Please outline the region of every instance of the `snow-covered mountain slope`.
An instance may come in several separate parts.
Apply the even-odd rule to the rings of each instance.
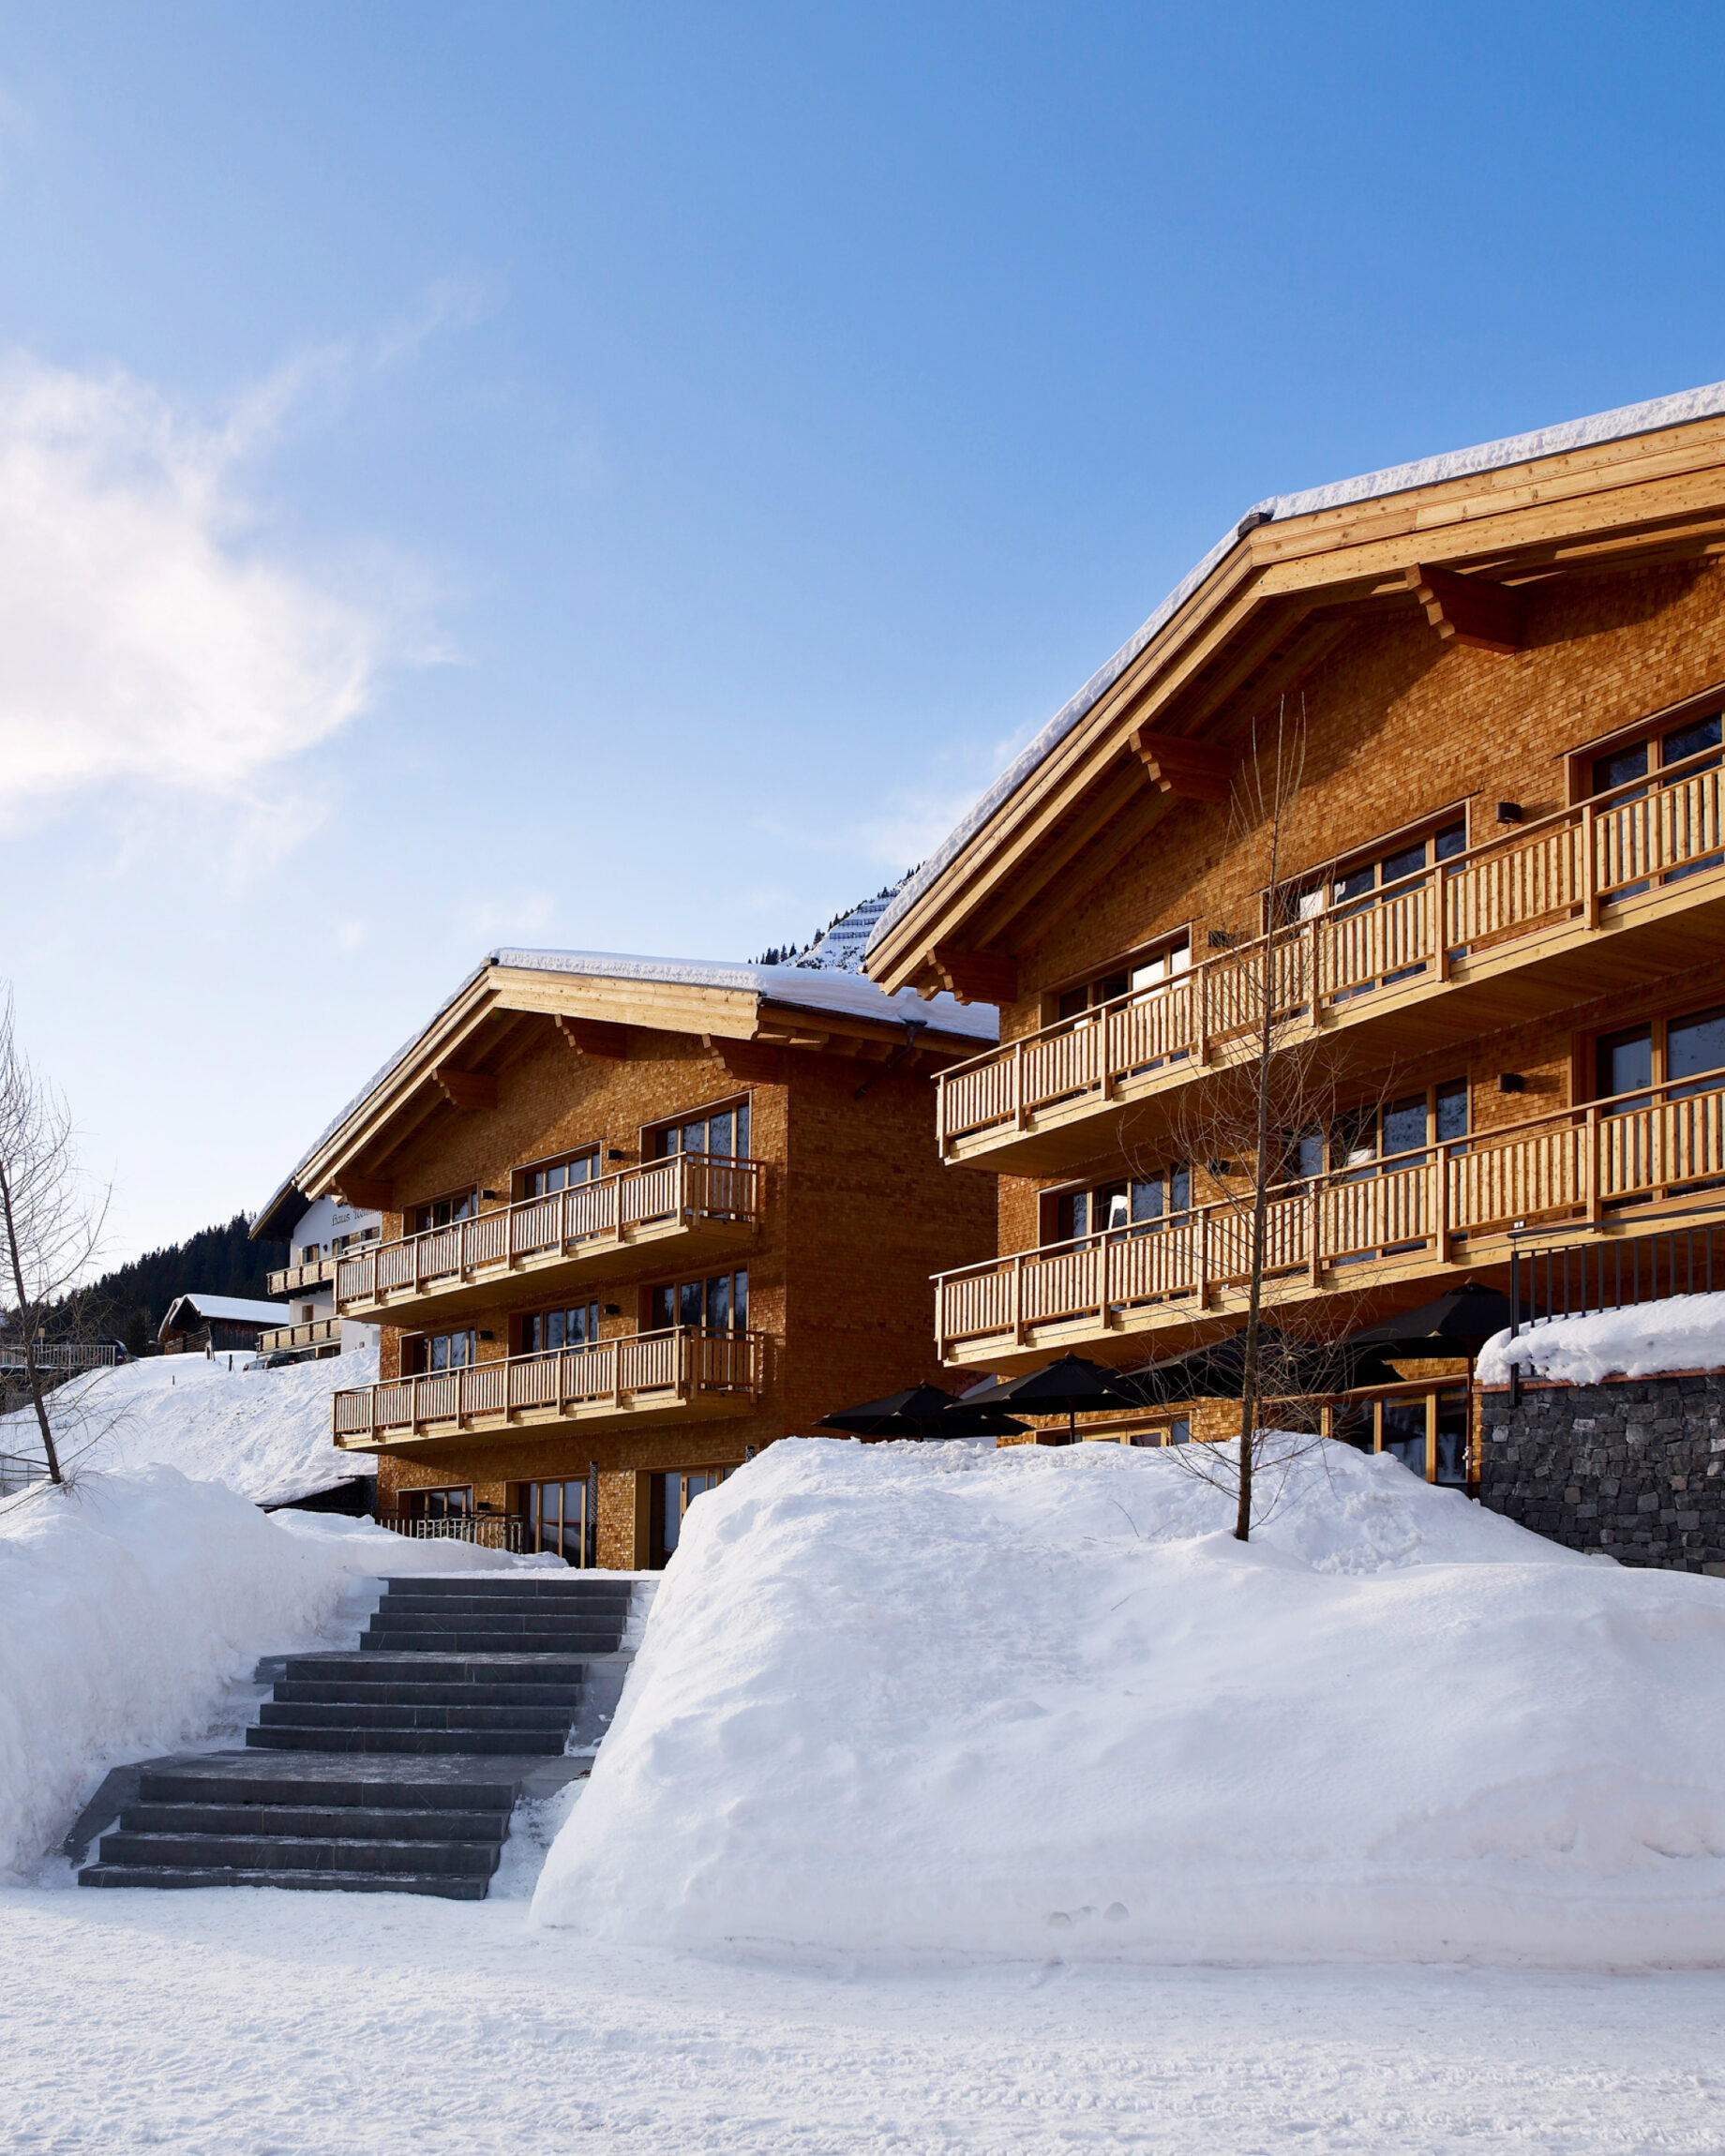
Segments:
[[[1002,1449],[782,1441],[693,1507],[588,1792],[553,1847],[535,1901],[537,1920],[613,1939],[701,1948],[1154,1960],[1412,1958],[1618,1965],[1725,1960],[1725,1729],[1713,1707],[1725,1650],[1725,1582],[1580,1557],[1411,1476],[1396,1460],[1326,1445],[1293,1464],[1276,1513],[1248,1546],[1230,1536],[1230,1501],[1190,1475],[1177,1453],[1095,1445]]]
[[[379,1372],[376,1349],[271,1370],[246,1370],[247,1354],[151,1357],[75,1381],[56,1397],[67,1424],[66,1448],[75,1465],[112,1472],[169,1465],[194,1479],[219,1481],[257,1505],[289,1504],[375,1470],[369,1457],[340,1452],[330,1442],[330,1395],[338,1388],[375,1383]],[[38,1455],[34,1421],[27,1413],[0,1419],[0,1449],[34,1459]]]

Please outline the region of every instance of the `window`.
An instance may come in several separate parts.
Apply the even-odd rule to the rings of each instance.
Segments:
[[[652,1505],[653,1565],[663,1567],[679,1546],[683,1520],[695,1499],[719,1486],[734,1471],[729,1467],[721,1467],[667,1473],[653,1476]]]
[[[1355,912],[1417,887],[1417,879],[1432,867],[1466,850],[1466,827],[1464,819],[1448,820],[1416,839],[1402,839],[1384,850],[1323,872],[1320,876],[1281,887],[1275,910],[1283,925],[1328,911]],[[1399,979],[1418,968],[1409,968],[1388,979]]]
[[[436,1488],[405,1489],[399,1492],[400,1508],[411,1520],[457,1520],[471,1517],[474,1510],[472,1486],[465,1485]]]
[[[1190,1421],[1184,1417],[1174,1417],[1167,1423],[1126,1433],[1080,1430],[1078,1434],[1086,1442],[1109,1442],[1135,1447],[1154,1447],[1190,1443]]]
[[[664,1330],[677,1326],[735,1332],[748,1329],[748,1276],[745,1269],[714,1277],[657,1286],[650,1290],[650,1330]]]
[[[1673,1018],[1654,1021],[1598,1038],[1595,1046],[1595,1099],[1612,1101],[1616,1113],[1627,1114],[1649,1104],[1643,1089],[1658,1084],[1669,1087],[1667,1098],[1681,1099],[1717,1088],[1707,1081],[1725,1070],[1725,1005]]]
[[[589,1345],[599,1340],[600,1304],[595,1300],[581,1305],[524,1314],[519,1322],[520,1354],[543,1354]]]
[[[295,1263],[302,1265],[317,1263],[322,1255],[321,1246],[315,1242],[299,1247],[295,1253]]]
[[[1190,936],[1183,933],[1135,959],[1125,961],[1089,981],[1060,993],[1058,1002],[1058,1018],[1064,1020],[1139,992],[1149,993],[1189,969],[1191,956]]]
[[[412,1212],[412,1232],[422,1233],[452,1224],[473,1216],[477,1210],[477,1191],[470,1190],[462,1194],[442,1198],[415,1207]]]
[[[1694,776],[1719,768],[1725,714],[1715,712],[1702,717],[1691,717],[1672,727],[1619,746],[1591,761],[1591,790],[1594,795],[1614,795],[1614,806],[1643,798],[1649,789],[1646,784],[1658,773],[1672,773],[1660,781],[1661,786],[1674,786]],[[1666,872],[1659,880],[1666,885],[1705,869],[1720,866],[1725,855],[1715,852]],[[1650,888],[1648,881],[1615,888],[1609,893],[1612,902],[1639,895]]]
[[[333,1253],[339,1255],[352,1248],[381,1237],[381,1226],[375,1224],[335,1238],[331,1247]]]
[[[1364,1451],[1390,1453],[1420,1479],[1444,1487],[1464,1489],[1469,1481],[1470,1399],[1465,1385],[1453,1385],[1351,1399],[1326,1411],[1328,1435]]]
[[[1309,1184],[1325,1172],[1326,1154],[1330,1179],[1355,1183],[1427,1166],[1433,1144],[1448,1145],[1452,1155],[1465,1150],[1469,1121],[1469,1088],[1465,1079],[1454,1079],[1391,1101],[1382,1108],[1365,1107],[1339,1116],[1327,1131],[1313,1128],[1290,1137],[1285,1147],[1286,1181]],[[1333,1262],[1339,1266],[1371,1262],[1374,1257],[1420,1249],[1426,1237],[1339,1256]]]
[[[471,1329],[437,1335],[416,1336],[406,1343],[411,1374],[435,1374],[470,1366],[476,1360],[476,1334]]]
[[[1147,1233],[1158,1230],[1185,1216],[1191,1207],[1191,1175],[1189,1164],[1180,1162],[1145,1177],[1118,1180],[1088,1190],[1059,1193],[1053,1200],[1052,1233],[1043,1239],[1067,1242],[1092,1235],[1123,1232]]]
[[[683,1152],[728,1158],[750,1158],[750,1104],[747,1098],[721,1108],[702,1110],[694,1118],[652,1130],[642,1150],[654,1158],[668,1158]]]
[[[596,1146],[565,1158],[518,1171],[515,1179],[518,1196],[520,1200],[532,1200],[554,1194],[567,1188],[575,1188],[595,1179],[600,1172],[599,1152]]]
[[[522,1490],[525,1547],[529,1553],[547,1551],[562,1557],[571,1566],[587,1567],[596,1564],[596,1473],[586,1480],[529,1483]]]

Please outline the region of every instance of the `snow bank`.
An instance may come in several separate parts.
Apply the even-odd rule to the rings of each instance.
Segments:
[[[1249,1546],[1231,1539],[1228,1500],[1187,1474],[1173,1452],[1103,1446],[973,1448],[782,1441],[692,1509],[623,1699],[582,1801],[552,1849],[534,1903],[535,1920],[608,1939],[692,1947],[1141,1960],[1432,1958],[1592,1965],[1725,1960],[1725,1731],[1713,1707],[1725,1654],[1725,1584],[1580,1557],[1409,1475],[1394,1459],[1328,1445],[1293,1463],[1277,1513]]]
[[[107,1765],[157,1753],[197,1736],[209,1723],[229,1683],[248,1674],[259,1654],[314,1643],[352,1576],[515,1568],[519,1562],[562,1566],[558,1558],[515,1561],[453,1542],[412,1542],[364,1522],[286,1511],[267,1516],[230,1489],[159,1467],[128,1475],[86,1476],[66,1495],[38,1489],[0,1505],[0,1875],[36,1858],[57,1837]]]
[[[1672,1297],[1665,1301],[1527,1325],[1512,1340],[1507,1329],[1487,1341],[1477,1362],[1476,1374],[1484,1385],[1507,1384],[1511,1365],[1520,1365],[1523,1375],[1573,1384],[1592,1384],[1607,1376],[1642,1377],[1725,1367],[1725,1292]]]
[[[56,1396],[82,1419],[82,1432],[74,1425],[67,1445],[80,1465],[122,1472],[166,1464],[195,1479],[218,1480],[258,1505],[288,1504],[376,1470],[370,1457],[339,1451],[331,1444],[331,1396],[335,1389],[377,1382],[379,1355],[374,1349],[267,1370],[246,1370],[248,1355],[201,1355],[152,1357],[95,1373]],[[0,1450],[40,1457],[33,1417],[26,1413],[0,1421]]]

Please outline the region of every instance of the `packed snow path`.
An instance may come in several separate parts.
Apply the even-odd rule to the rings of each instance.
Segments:
[[[592,1664],[617,1664],[632,1591],[626,1583],[562,1572],[391,1580],[356,1652],[289,1656],[243,1752],[153,1761],[113,1778],[123,1809],[79,1883],[92,1887],[272,1886],[360,1892],[405,1892],[467,1900],[483,1898],[523,1792],[543,1796],[581,1770],[562,1754],[584,1700],[592,1699]]]
[[[731,1965],[526,1927],[527,1834],[517,1835],[486,1903],[237,1892],[163,1894],[0,1892],[0,2022],[7,2033],[0,2146],[18,2156],[535,2156],[586,2149],[763,2156],[952,2156],[952,2152],[1141,2150],[1159,2156],[1239,2156],[1295,2149],[1313,2156],[1600,2156],[1621,2151],[1711,2156],[1725,2146],[1724,1979],[1707,1974],[1622,1976],[1405,1968],[1180,1970],[1025,1964],[884,1976],[836,1962],[798,1970]]]

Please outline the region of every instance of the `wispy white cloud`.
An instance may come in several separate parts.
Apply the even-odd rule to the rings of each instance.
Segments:
[[[368,708],[387,662],[448,657],[409,617],[423,609],[423,581],[407,562],[393,563],[385,599],[271,554],[247,487],[248,470],[312,404],[338,397],[365,373],[398,365],[441,327],[475,319],[483,295],[457,284],[434,289],[416,311],[372,335],[300,352],[240,395],[216,421],[190,417],[126,372],[79,373],[21,355],[0,364],[0,818],[43,800],[104,788],[244,800],[263,771],[319,744]]]
[[[454,909],[452,925],[464,949],[468,945],[518,944],[534,936],[545,933],[558,915],[555,894],[542,891],[519,890],[476,898]]]

